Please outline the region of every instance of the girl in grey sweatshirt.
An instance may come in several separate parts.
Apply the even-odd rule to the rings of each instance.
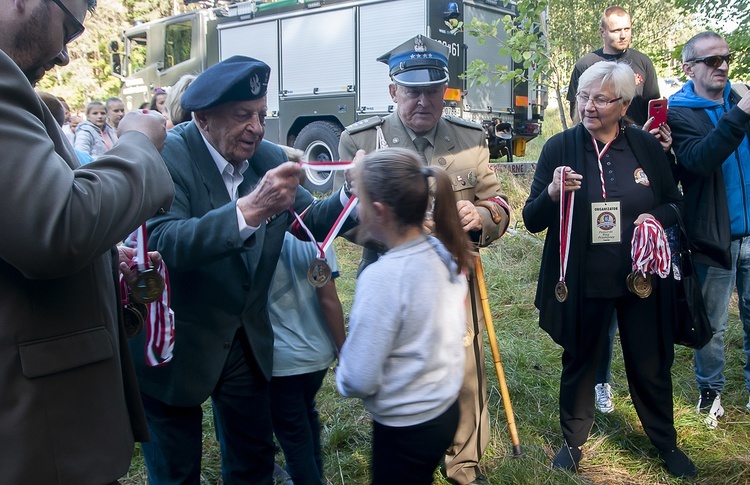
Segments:
[[[341,395],[361,398],[373,419],[373,484],[431,484],[434,471],[453,437],[458,423],[458,407],[456,402],[463,378],[465,358],[463,339],[465,328],[466,269],[469,263],[468,240],[459,222],[451,185],[446,173],[438,167],[424,167],[416,155],[407,150],[391,148],[369,154],[357,163],[356,176],[360,220],[372,236],[391,248],[379,260],[366,268],[359,277],[350,316],[349,335],[342,349],[336,374],[336,382]],[[435,206],[425,222],[430,197],[428,188],[430,177],[435,179]],[[428,224],[438,238],[425,234]]]

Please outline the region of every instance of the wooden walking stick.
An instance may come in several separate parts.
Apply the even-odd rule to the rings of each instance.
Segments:
[[[475,270],[483,312],[485,319],[485,324],[493,357],[496,372],[512,441],[514,458],[524,456],[520,443],[504,372],[499,353],[494,327],[490,310],[485,278],[480,254],[478,250],[474,258]]]

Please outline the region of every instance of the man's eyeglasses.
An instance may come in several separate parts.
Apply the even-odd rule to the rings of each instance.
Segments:
[[[609,105],[616,102],[621,100],[623,98],[621,97],[609,100],[601,97],[597,97],[591,98],[587,95],[579,93],[575,94],[578,100],[579,106],[585,106],[590,100],[596,109],[604,109]]]
[[[66,36],[64,42],[66,45],[73,41],[82,35],[85,29],[84,25],[76,17],[60,0],[50,0],[58,6],[71,21],[75,27],[71,33],[67,33],[67,27],[66,30]]]
[[[729,65],[733,60],[733,55],[734,54],[730,53],[726,55],[721,55],[707,56],[693,59],[688,62],[699,63],[704,63],[708,66],[712,68],[719,68],[725,61]]]

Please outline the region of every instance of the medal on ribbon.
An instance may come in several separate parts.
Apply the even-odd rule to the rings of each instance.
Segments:
[[[302,215],[299,215],[291,209],[290,210],[301,227],[318,249],[319,255],[310,265],[307,272],[307,278],[309,283],[317,288],[325,286],[331,278],[332,272],[325,258],[325,252],[330,246],[343,225],[346,219],[359,202],[357,196],[351,196],[328,233],[322,244],[318,243],[310,230],[303,222],[303,218],[307,210],[303,211]]]
[[[310,266],[308,267],[307,274],[308,281],[316,288],[320,288],[326,285],[330,281],[332,274],[332,270],[325,259],[316,258]]]
[[[561,303],[565,302],[569,293],[565,282],[569,253],[569,249],[571,237],[571,231],[575,192],[565,192],[565,180],[567,172],[573,170],[563,165],[561,172],[560,191],[560,208],[559,212],[560,218],[559,243],[560,250],[559,265],[560,271],[559,276],[559,280],[555,287],[554,291],[556,299]]]
[[[643,223],[635,227],[631,243],[632,271],[626,278],[626,288],[640,298],[648,298],[653,291],[652,274],[657,274],[661,279],[668,276],[671,263],[671,255],[667,239],[661,224],[653,218],[646,218]]]
[[[136,259],[137,257],[137,264],[135,280],[131,285],[131,296],[134,301],[143,304],[148,304],[154,302],[161,296],[164,289],[164,279],[157,271],[150,267],[146,250],[147,246],[147,242],[146,227],[144,222],[138,230]]]

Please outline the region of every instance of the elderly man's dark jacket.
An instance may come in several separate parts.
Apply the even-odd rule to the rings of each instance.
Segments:
[[[293,221],[293,215],[288,211],[281,212],[261,225],[245,242],[239,236],[235,203],[231,201],[222,178],[194,121],[177,126],[170,131],[162,154],[174,181],[176,194],[172,211],[148,221],[149,249],[160,251],[169,270],[173,311],[176,319],[174,355],[169,363],[161,367],[149,367],[144,363],[142,341],[131,340],[140,385],[143,392],[168,404],[178,406],[199,405],[208,398],[218,382],[232,342],[239,329],[244,329],[258,365],[266,378],[271,379],[273,335],[267,312],[267,294],[280,252],[285,233]],[[240,196],[249,193],[267,171],[286,161],[286,156],[279,146],[264,140],[258,147],[239,187]],[[342,209],[337,192],[332,197],[314,203],[304,218],[318,239],[322,240]],[[310,193],[300,186],[294,206],[299,214],[315,200]]]

